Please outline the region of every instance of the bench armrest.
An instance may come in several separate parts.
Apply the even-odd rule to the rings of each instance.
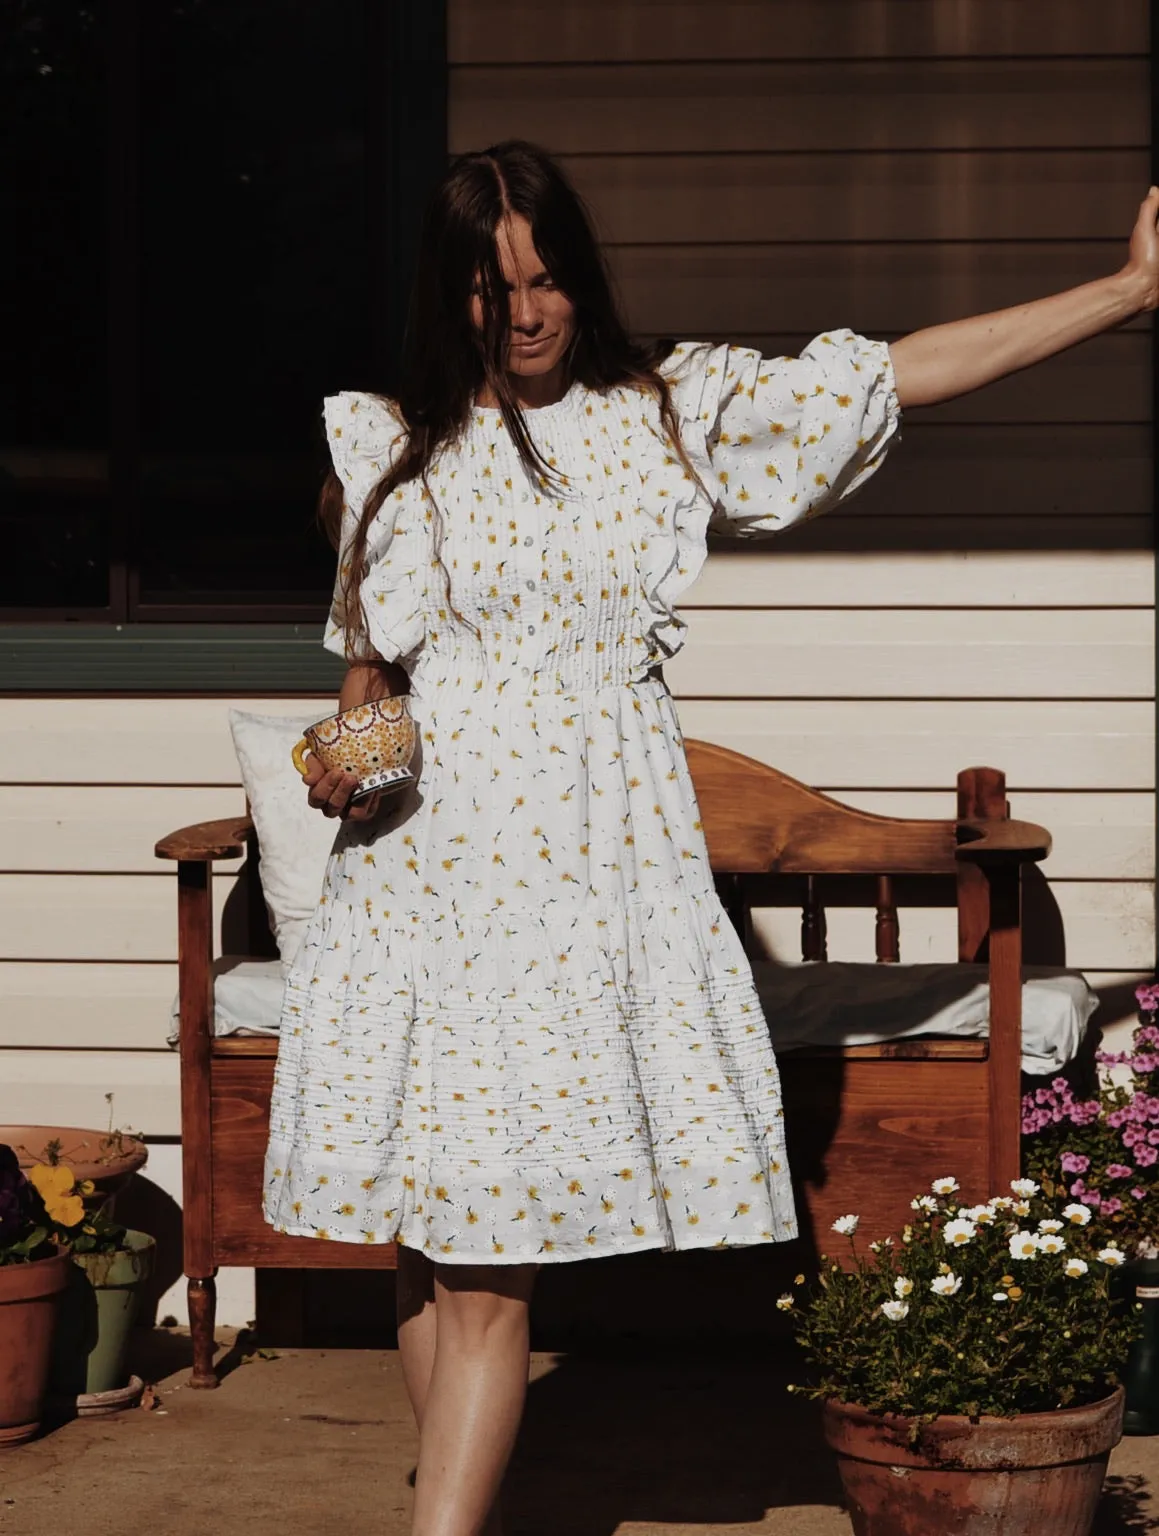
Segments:
[[[956,859],[981,866],[1004,864],[1014,865],[1042,861],[1050,854],[1052,843],[1050,832],[1032,823],[1010,820],[961,820],[956,825]]]
[[[252,819],[244,814],[236,817],[196,824],[170,833],[155,844],[155,855],[159,858],[182,861],[211,862],[216,859],[242,855],[246,850],[247,838],[253,828]]]

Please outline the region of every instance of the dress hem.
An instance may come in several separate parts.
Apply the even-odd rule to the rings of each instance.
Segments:
[[[378,1247],[393,1243],[419,1253],[437,1263],[451,1265],[490,1265],[541,1264],[571,1262],[649,1251],[660,1251],[672,1253],[716,1249],[724,1250],[794,1241],[800,1234],[795,1223],[772,1233],[725,1239],[716,1238],[674,1243],[669,1242],[661,1235],[614,1246],[607,1245],[593,1246],[582,1251],[528,1252],[498,1254],[491,1250],[472,1252],[465,1250],[433,1254],[426,1249],[398,1241],[397,1234],[370,1242],[332,1234],[326,1238],[319,1238],[315,1229],[307,1225],[295,1226],[275,1224],[263,1213],[263,1219],[280,1234],[353,1247]]]

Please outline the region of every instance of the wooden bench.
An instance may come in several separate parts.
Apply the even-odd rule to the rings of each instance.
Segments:
[[[826,906],[865,902],[875,910],[876,958],[884,964],[899,962],[899,906],[909,882],[922,906],[940,898],[957,910],[957,963],[989,963],[990,1039],[900,1039],[886,1044],[788,1052],[781,1056],[789,1146],[803,1230],[825,1233],[837,1215],[857,1210],[867,1236],[894,1229],[907,1217],[909,1198],[939,1173],[955,1173],[969,1198],[982,1199],[1018,1175],[1021,1065],[1021,869],[1049,854],[1050,836],[1041,828],[1009,820],[1003,774],[990,768],[967,769],[958,776],[958,818],[941,820],[886,817],[851,808],[739,753],[695,740],[686,743],[715,877],[726,909],[752,953],[752,908],[787,904],[801,909],[801,958],[826,960]],[[274,956],[261,890],[258,851],[251,819],[241,815],[176,831],[156,844],[157,857],[177,861],[185,1268],[194,1351],[192,1386],[214,1387],[215,1274],[221,1266],[254,1266],[260,1275],[317,1268],[394,1268],[394,1245],[364,1247],[279,1235],[264,1222],[260,1209],[262,1170],[277,1041],[268,1037],[213,1037],[212,861],[247,854],[242,874],[250,954]]]

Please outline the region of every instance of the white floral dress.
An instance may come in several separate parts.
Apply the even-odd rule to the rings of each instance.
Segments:
[[[559,403],[527,413],[530,431],[559,482],[547,485],[525,473],[497,410],[476,409],[460,441],[432,466],[428,483],[444,525],[441,566],[434,557],[434,517],[421,481],[402,486],[377,515],[362,600],[374,648],[407,668],[422,745],[418,787],[388,802],[373,824],[340,826],[317,911],[287,980],[264,1184],[265,1219],[286,1233],[357,1243],[401,1242],[446,1263],[562,1261],[635,1250],[733,1246],[786,1239],[795,1235],[777,1068],[744,953],[715,892],[675,708],[658,666],[681,646],[685,627],[672,606],[702,568],[708,524],[742,534],[772,533],[840,501],[874,472],[899,421],[888,347],[840,330],[817,338],[800,358],[767,360],[744,348],[681,345],[665,365],[696,485],[664,436],[655,397],[627,387],[596,393],[576,384]],[[348,392],[325,402],[332,459],[347,488],[347,528],[399,448],[400,424],[380,399]],[[324,643],[342,653],[340,604],[335,606]]]

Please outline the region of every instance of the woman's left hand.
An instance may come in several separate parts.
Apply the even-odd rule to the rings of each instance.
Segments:
[[[1156,228],[1159,217],[1159,188],[1152,187],[1141,205],[1136,222],[1130,238],[1128,259],[1123,268],[1123,275],[1138,284],[1141,310],[1153,311],[1159,307],[1159,233]]]

